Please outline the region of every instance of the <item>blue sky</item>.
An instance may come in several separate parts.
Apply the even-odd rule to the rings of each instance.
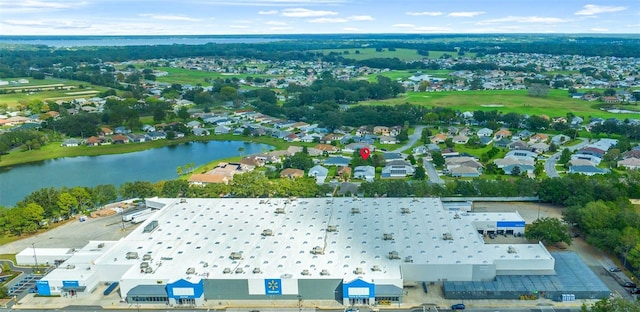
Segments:
[[[587,0],[354,0],[104,0],[0,0],[0,35],[166,35],[211,34],[364,33],[631,33],[640,34],[640,0]]]

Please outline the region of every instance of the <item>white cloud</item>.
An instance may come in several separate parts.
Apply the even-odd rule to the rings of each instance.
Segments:
[[[575,15],[596,15],[602,13],[610,13],[627,10],[626,9],[628,8],[621,6],[604,6],[589,4],[588,4],[584,6],[582,10],[576,12]]]
[[[283,7],[288,6],[317,5],[334,5],[343,4],[347,2],[347,0],[209,0],[206,4],[213,5],[236,6],[268,6],[272,7],[277,6]]]
[[[357,31],[361,31],[361,29],[350,27],[346,27],[342,29],[345,31],[352,32]]]
[[[185,16],[179,15],[166,15],[158,14],[145,13],[141,14],[138,14],[138,16],[145,17],[153,19],[161,20],[174,21],[188,21],[193,22],[202,21],[199,19],[193,18]]]
[[[44,1],[30,0],[22,1],[0,0],[0,8],[2,8],[2,13],[17,13],[36,12],[40,13],[44,11],[59,10],[72,9],[87,5],[87,2],[79,2],[57,1]]]
[[[287,9],[283,10],[282,15],[288,17],[314,17],[331,16],[336,15],[339,13],[333,11],[313,10],[301,8],[294,8],[290,9]]]
[[[412,28],[416,26],[413,24],[395,24],[393,25],[392,26],[392,27],[403,28]]]
[[[484,14],[487,12],[479,11],[471,11],[469,12],[452,12],[447,15],[447,16],[452,17],[473,17]]]
[[[270,25],[277,26],[281,26],[288,25],[288,23],[279,21],[268,21],[266,22],[265,23],[265,24]]]
[[[231,25],[228,27],[235,29],[246,29],[250,27],[246,25],[245,25]]]
[[[434,11],[432,12],[426,11],[422,12],[406,12],[407,15],[416,16],[439,16],[443,14],[442,12]]]
[[[294,28],[292,27],[273,27],[269,28],[270,30],[275,31],[284,31],[291,30]]]
[[[269,10],[265,11],[259,11],[258,14],[263,15],[274,15],[279,13],[279,11],[277,10]]]
[[[596,28],[592,28],[589,30],[596,32],[606,32],[610,30],[606,28],[594,27]]]
[[[1,22],[6,25],[28,27],[40,28],[53,29],[85,29],[90,28],[90,25],[80,22],[64,20],[40,20],[36,21],[18,20],[6,20]]]
[[[371,21],[375,20],[372,16],[364,15],[360,15],[358,16],[352,16],[348,17],[349,20],[354,21]]]
[[[448,32],[452,31],[452,29],[447,27],[417,27],[412,30],[419,32],[438,32],[436,33],[443,32]]]
[[[344,18],[319,18],[315,19],[309,20],[310,23],[344,23],[349,21],[348,19]]]
[[[526,16],[508,16],[508,17],[493,19],[484,20],[477,23],[479,25],[483,25],[499,23],[511,23],[515,22],[520,23],[563,23],[571,21],[566,19],[551,17]]]

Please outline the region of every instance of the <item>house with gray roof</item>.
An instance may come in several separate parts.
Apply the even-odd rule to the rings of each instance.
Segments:
[[[322,162],[326,166],[330,166],[345,167],[349,166],[351,159],[346,157],[341,156],[338,156],[334,157],[329,157]]]
[[[367,181],[368,182],[373,182],[373,181],[375,177],[375,168],[372,166],[358,166],[354,168],[354,172],[353,177],[357,179],[363,179]]]
[[[576,174],[580,174],[584,175],[591,176],[598,174],[605,174],[610,172],[606,169],[602,169],[594,166],[570,166],[569,171],[569,173]]]
[[[311,168],[310,168],[308,173],[307,176],[315,178],[317,184],[323,184],[326,179],[328,175],[329,170],[323,166],[317,165]]]
[[[403,178],[408,176],[412,176],[415,172],[415,168],[409,163],[403,160],[395,160],[387,162],[386,166],[382,169],[381,178]]]

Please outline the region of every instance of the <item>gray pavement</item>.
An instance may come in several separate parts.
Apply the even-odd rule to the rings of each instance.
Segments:
[[[556,168],[556,164],[562,152],[562,149],[550,157],[545,161],[544,168],[546,173],[549,178],[554,178],[559,177]],[[589,143],[588,139],[584,138],[579,138],[582,142],[572,146],[566,147],[572,152],[581,148],[585,146]]]
[[[423,159],[423,165],[425,168],[426,173],[428,178],[431,183],[444,185],[445,184],[444,180],[442,180],[438,174],[436,169],[432,162],[428,161],[426,157],[424,158]]]
[[[425,126],[419,125],[421,126],[416,126],[414,133],[409,136],[409,140],[407,143],[400,147],[392,151],[393,152],[401,153],[406,150],[410,148],[421,138],[423,129],[427,126]]]

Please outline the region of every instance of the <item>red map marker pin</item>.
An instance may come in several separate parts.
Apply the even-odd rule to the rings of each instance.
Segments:
[[[364,160],[368,160],[367,159],[370,155],[371,152],[370,151],[368,148],[361,148],[360,150],[360,154]]]

